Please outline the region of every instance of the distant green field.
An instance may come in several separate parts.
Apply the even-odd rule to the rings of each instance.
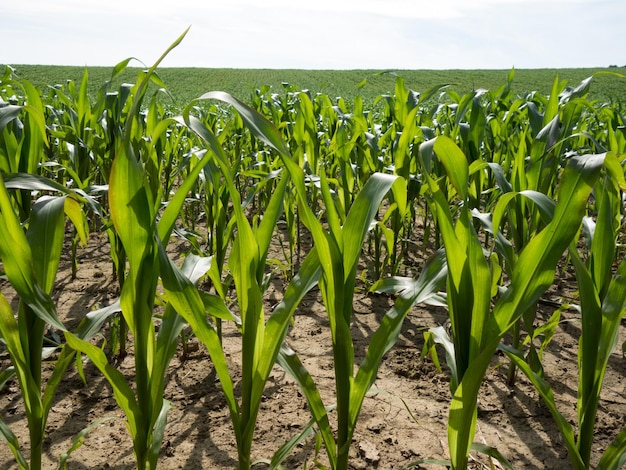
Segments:
[[[284,92],[283,83],[287,83],[301,89],[307,89],[314,93],[321,92],[333,97],[340,96],[349,101],[360,93],[366,103],[371,102],[380,94],[393,93],[396,76],[403,77],[408,88],[419,92],[423,92],[437,85],[448,84],[457,93],[462,94],[480,88],[494,90],[506,83],[509,70],[398,70],[385,72],[377,70],[313,70],[175,68],[162,68],[158,72],[176,101],[176,105],[184,104],[206,92],[218,90],[228,92],[245,101],[249,100],[252,90],[268,85],[276,92]],[[549,95],[553,81],[557,75],[560,80],[566,80],[570,86],[575,86],[582,80],[600,72],[619,73],[626,76],[626,68],[606,68],[556,69],[530,69],[516,70],[512,88],[513,93],[522,95],[530,91],[536,91]],[[85,71],[84,67],[68,66],[13,65],[19,77],[26,79],[38,86],[62,84],[69,80],[79,82]],[[619,101],[626,104],[626,78],[600,74],[593,79],[589,98],[605,101]],[[90,93],[96,93],[97,89],[110,78],[112,67],[87,67]],[[120,80],[134,83],[138,69],[129,68]]]

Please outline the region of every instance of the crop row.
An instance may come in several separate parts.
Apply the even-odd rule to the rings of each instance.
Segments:
[[[310,425],[278,452],[271,466],[277,467],[291,447],[316,432],[332,469],[348,469],[350,446],[365,395],[374,382],[379,365],[396,341],[405,316],[414,305],[427,302],[447,305],[451,329],[433,328],[429,340],[444,348],[451,378],[448,438],[451,468],[466,469],[475,432],[480,385],[494,355],[500,350],[510,359],[510,383],[519,371],[529,377],[559,427],[574,469],[589,468],[602,381],[626,311],[626,267],[623,244],[626,132],[622,105],[588,100],[592,77],[573,87],[555,78],[550,93],[512,94],[513,70],[500,88],[460,94],[442,85],[417,93],[397,77],[393,94],[379,96],[369,108],[358,95],[352,102],[286,85],[283,93],[257,88],[248,105],[224,92],[208,92],[174,112],[161,103],[168,90],[156,70],[163,57],[182,40],[182,35],[151,68],[138,73],[134,84],[113,85],[130,61],[121,62],[91,100],[88,77],[39,90],[7,69],[0,81],[0,256],[4,275],[20,298],[17,311],[0,295],[0,333],[13,365],[0,378],[19,382],[30,432],[30,456],[25,456],[12,431],[0,421],[0,429],[20,468],[40,469],[47,418],[57,389],[68,368],[88,357],[110,383],[131,435],[138,469],[156,468],[170,404],[163,397],[167,369],[187,324],[210,355],[230,412],[241,470],[251,468],[251,446],[262,396],[272,367],[279,363],[299,384],[311,415]],[[68,219],[76,247],[94,230],[106,231],[121,295],[118,302],[87,315],[72,332],[59,318],[51,297]],[[558,323],[558,310],[548,323],[538,325],[537,304],[565,262],[571,264],[577,279],[580,317],[578,419],[573,425],[561,415],[542,370],[542,352]],[[284,340],[300,300],[317,285],[329,320],[334,363],[335,403],[324,403],[312,377]],[[396,301],[372,335],[364,360],[356,364],[351,329],[356,281],[365,276],[374,291],[396,295]],[[108,322],[118,322],[120,354],[125,354],[127,339],[133,342],[135,377],[130,384],[95,339]],[[220,339],[224,320],[237,326],[242,347],[241,386],[237,388]],[[279,305],[266,313],[263,300],[269,271],[279,263],[288,282]],[[626,460],[626,429],[621,431],[599,460],[599,468],[619,469]],[[181,267],[171,260],[165,248],[172,236],[186,238],[192,248]],[[285,259],[268,260],[269,246],[279,225]],[[52,352],[43,345],[50,327],[64,333]],[[374,263],[363,277],[358,270],[363,250],[369,250]],[[412,266],[408,254],[417,249],[426,260],[422,266]],[[43,361],[53,364],[53,374],[42,384]],[[302,247],[303,232],[313,240],[312,249]],[[338,422],[330,424],[331,407]]]
[[[350,104],[356,96],[361,96],[366,106],[371,107],[376,98],[382,94],[393,93],[397,76],[403,77],[408,88],[422,90],[446,84],[462,95],[478,89],[496,90],[506,79],[509,70],[398,70],[394,71],[372,70],[303,70],[188,68],[161,68],[158,74],[171,93],[176,106],[184,105],[208,90],[222,90],[247,101],[255,89],[262,85],[268,85],[276,92],[282,92],[284,84],[296,85],[301,90],[312,90],[323,93],[333,98],[341,96]],[[544,95],[551,93],[551,85],[555,75],[571,83],[578,83],[588,77],[595,76],[594,85],[589,94],[590,99],[624,103],[626,95],[622,81],[611,75],[615,72],[624,73],[625,68],[590,68],[586,69],[515,69],[515,81],[511,85],[512,93],[520,94],[533,90]],[[17,75],[39,87],[46,87],[52,84],[65,84],[68,80],[79,82],[85,71],[89,74],[88,92],[90,97],[95,97],[101,84],[110,78],[110,67],[91,67],[12,64]],[[123,82],[134,82],[137,73],[142,69],[131,62],[128,68],[114,80],[113,86],[117,88]]]

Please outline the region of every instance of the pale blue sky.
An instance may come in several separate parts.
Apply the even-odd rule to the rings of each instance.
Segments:
[[[0,0],[1,29],[5,46],[0,51],[0,64],[113,65],[131,55],[150,65],[191,24],[191,29],[181,45],[172,51],[162,66],[325,69],[489,69],[590,67],[626,64],[626,37],[624,33],[626,0],[550,0],[536,1],[514,0],[260,0],[155,0],[149,1],[127,0],[24,0],[18,1]]]

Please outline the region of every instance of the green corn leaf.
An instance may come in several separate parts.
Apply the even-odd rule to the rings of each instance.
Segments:
[[[242,421],[244,428],[242,435],[243,442],[251,444],[256,410],[255,397],[263,392],[256,389],[264,386],[254,380],[254,376],[258,367],[259,354],[263,347],[264,319],[262,300],[262,294],[257,277],[259,262],[259,246],[252,230],[248,222],[239,209],[237,219],[237,227],[238,233],[233,245],[228,261],[238,295],[238,301],[242,322],[242,334],[244,338],[242,354]]]
[[[584,464],[576,446],[576,440],[573,427],[563,416],[557,409],[552,388],[550,386],[539,373],[533,371],[523,357],[522,353],[506,345],[502,344],[500,348],[531,381],[542,398],[553,417],[557,425],[566,446],[575,469],[584,469],[588,467]]]
[[[17,173],[4,175],[5,181],[5,187],[8,189],[17,189],[33,191],[48,191],[69,196],[65,198],[65,213],[70,219],[74,225],[83,243],[86,243],[86,238],[85,223],[86,217],[79,203],[87,203],[96,213],[100,213],[99,203],[92,197],[87,194],[83,191],[76,191],[68,188],[50,179],[35,174]]]
[[[214,259],[212,256],[208,257],[200,256],[190,253],[185,258],[181,270],[182,272],[192,283],[197,284],[202,277],[205,276],[210,269]]]
[[[540,212],[544,220],[548,221],[552,219],[554,212],[555,204],[553,200],[544,194],[537,191],[528,190],[517,192],[508,192],[500,197],[493,212],[493,229],[498,230],[508,208],[512,201],[519,196],[533,201]]]
[[[383,278],[376,281],[370,288],[370,292],[390,294],[396,294],[401,292],[412,287],[415,281],[412,277],[394,276],[391,277]]]
[[[393,199],[398,208],[399,212],[403,217],[406,215],[409,208],[408,195],[409,195],[408,186],[408,180],[403,178],[397,178],[394,182],[391,188],[393,195]]]
[[[416,115],[420,108],[415,106],[407,115],[402,132],[395,150],[394,161],[395,170],[396,174],[406,179],[408,179],[410,172],[410,156],[409,147],[416,134],[416,130],[417,124]]]
[[[606,170],[610,177],[619,187],[622,191],[626,191],[626,177],[619,159],[615,152],[608,152],[605,157],[604,165]]]
[[[177,313],[172,304],[167,303],[157,338],[154,366],[155,369],[152,374],[151,392],[157,405],[161,401],[161,409],[156,418],[152,429],[150,446],[148,452],[148,459],[151,464],[152,468],[156,468],[157,462],[167,418],[167,414],[171,406],[170,402],[161,399],[165,385],[165,379],[168,365],[176,352],[177,344],[177,339],[185,325],[185,319]],[[186,257],[181,270],[189,279],[194,284],[198,282],[200,278],[204,276],[210,267],[212,258],[202,257],[191,254]]]
[[[43,197],[39,199],[32,208],[30,224],[26,234],[28,242],[31,247],[36,277],[45,292],[50,293],[52,289],[60,260],[65,228],[64,219],[65,197]]]
[[[130,57],[121,61],[113,67],[111,75],[109,82],[111,81],[122,73],[127,67],[129,63],[134,58]]]
[[[501,332],[508,330],[514,322],[514,317],[531,306],[552,281],[556,264],[566,248],[578,231],[585,211],[587,198],[603,164],[603,155],[589,155],[573,158],[565,171],[559,188],[558,199],[553,218],[550,224],[528,243],[521,253],[512,276],[516,279],[515,284],[522,288],[510,290],[496,307],[493,318],[498,325],[497,330]]]
[[[405,289],[395,304],[384,316],[379,327],[371,337],[365,358],[359,368],[350,391],[350,425],[353,429],[356,426],[360,409],[366,394],[375,380],[382,357],[393,347],[396,342],[404,319],[413,306],[424,301],[441,288],[447,275],[445,254],[439,251],[434,257],[430,259],[424,267],[420,275],[410,288]]]
[[[347,216],[343,230],[343,260],[344,272],[346,276],[355,273],[357,264],[365,237],[378,210],[380,204],[396,179],[395,176],[388,175],[381,173],[374,173],[368,180],[357,196]]]
[[[27,304],[38,317],[45,322],[62,331],[66,329],[57,316],[54,304],[49,296],[37,281],[33,253],[23,230],[18,220],[4,185],[2,176],[0,173],[0,255],[6,275],[17,292],[23,302]]]
[[[472,278],[471,282],[473,293],[473,304],[471,316],[469,359],[477,355],[483,346],[485,327],[489,314],[491,299],[492,272],[488,263],[484,255],[483,248],[471,223],[471,219],[468,214],[466,221],[464,216],[459,222],[464,222],[468,225],[463,226],[469,239],[468,248],[468,252],[469,270]],[[457,233],[460,225],[461,224],[457,223]],[[448,264],[455,261],[448,260]],[[455,334],[459,334],[458,330]]]
[[[260,359],[258,372],[261,377],[268,377],[277,358],[282,345],[291,319],[296,308],[306,294],[316,285],[321,274],[321,268],[316,249],[313,248],[302,263],[298,272],[292,279],[286,289],[282,300],[275,308],[267,322],[264,341],[264,353]]]
[[[59,470],[68,470],[67,462],[71,454],[75,451],[82,447],[87,436],[90,432],[102,424],[113,419],[113,417],[103,417],[98,419],[93,422],[88,426],[82,430],[73,438],[71,447],[59,457]]]
[[[600,470],[621,470],[626,462],[626,429],[623,429],[616,437],[604,453],[599,461],[597,469]]]
[[[28,470],[31,468],[25,458],[20,449],[19,443],[16,436],[6,424],[0,419],[0,437],[5,440],[9,447],[17,463],[20,470]]]
[[[599,344],[600,348],[600,353],[604,356],[603,360],[608,362],[608,357],[617,345],[617,332],[620,322],[626,314],[626,260],[622,260],[610,284],[606,295],[602,302],[603,308],[603,326],[602,333]]]
[[[415,282],[414,278],[399,276],[391,276],[391,277],[380,279],[373,284],[370,288],[370,292],[390,294],[401,294],[408,289],[410,289],[414,286]],[[433,306],[443,307],[447,307],[445,292],[438,292],[430,295],[423,299],[422,303]]]
[[[326,217],[330,232],[332,235],[336,243],[343,244],[343,238],[341,234],[341,230],[342,220],[346,218],[343,209],[339,210],[337,209],[329,184],[328,179],[323,172],[320,176],[320,187],[325,206]]]
[[[534,329],[531,336],[527,336],[521,345],[527,346],[532,341],[538,339],[542,340],[538,354],[539,359],[542,359],[544,351],[551,341],[560,323],[561,315],[562,311],[567,309],[571,306],[565,304],[555,310],[546,323],[543,324]]]
[[[212,155],[207,152],[186,177],[172,198],[168,203],[159,221],[158,226],[159,236],[163,243],[167,244],[169,238],[182,209],[190,190],[197,184],[197,179],[205,166],[211,159]],[[177,118],[177,121],[183,123],[182,118]]]
[[[233,383],[230,377],[226,360],[218,335],[214,328],[208,323],[202,299],[196,288],[169,259],[161,245],[159,249],[160,263],[160,272],[167,298],[178,314],[182,316],[191,327],[195,334],[208,350],[221,383],[236,434],[240,427],[239,406],[235,396]]]
[[[138,85],[132,107],[129,113],[130,119],[127,120],[124,132],[124,140],[126,146],[130,142],[130,138],[132,134],[132,128],[135,121],[135,117],[138,116],[148,86],[158,66],[172,50],[180,44],[188,32],[191,27],[188,27],[163,53],[151,67],[146,71]],[[123,68],[120,62],[117,67]]]
[[[26,133],[29,134],[28,145],[22,148],[22,153],[17,171],[29,173],[36,173],[39,165],[44,154],[44,149],[48,145],[43,106],[40,98],[39,91],[27,82],[23,82],[28,94],[29,105],[24,106],[24,110],[28,112],[24,124],[27,129]]]
[[[177,349],[177,338],[181,333],[185,325],[184,319],[178,314],[171,304],[166,304],[164,312],[156,341],[156,346],[154,363],[150,385],[151,394],[157,405],[161,401],[165,383],[167,368]]]
[[[579,286],[581,317],[581,334],[579,350],[579,380],[578,395],[579,451],[584,461],[589,462],[596,418],[599,395],[606,366],[603,355],[607,352],[607,358],[615,344],[608,351],[600,349],[600,339],[606,329],[617,332],[615,322],[603,317],[603,301],[611,281],[616,238],[620,223],[613,218],[613,214],[620,213],[619,192],[616,186],[610,184],[610,180],[604,178],[596,187],[595,195],[597,214],[597,222],[587,235],[590,255],[586,265],[579,256],[575,246],[570,247],[570,254],[575,270]],[[585,223],[584,227],[590,228],[589,223]]]
[[[424,343],[420,356],[424,360],[429,357],[435,367],[439,373],[442,373],[443,371],[441,367],[439,359],[436,351],[435,344],[434,334],[430,330],[423,333]]]
[[[167,400],[162,400],[162,406],[154,423],[154,426],[151,431],[150,436],[151,441],[148,453],[148,459],[151,469],[156,469],[159,455],[164,435],[165,428],[167,423],[167,417],[168,411],[172,408],[172,404]]]
[[[482,453],[489,456],[491,458],[497,460],[502,467],[508,470],[515,470],[512,466],[508,461],[496,448],[479,443],[474,442],[471,447],[472,450]]]
[[[213,99],[225,102],[233,106],[239,113],[250,131],[258,138],[277,151],[284,156],[289,156],[289,151],[278,129],[266,118],[239,100],[228,93],[217,91],[213,91],[203,95],[198,99],[205,100]]]
[[[118,299],[117,301],[106,307],[87,313],[74,332],[75,336],[83,340],[88,341],[101,331],[102,326],[108,319],[112,315],[121,311],[120,303]]]
[[[44,423],[54,403],[56,393],[60,384],[61,384],[67,369],[71,364],[75,356],[75,351],[70,348],[67,344],[64,344],[54,364],[54,368],[51,375],[47,379],[42,399],[42,404]]]
[[[622,203],[620,190],[614,177],[610,178],[608,174],[597,186],[594,193],[597,213],[595,230],[590,253],[590,267],[594,277],[593,280],[600,297],[605,297],[612,275],[612,265],[615,258],[621,221]],[[605,163],[613,159],[605,158]]]
[[[447,83],[443,84],[438,84],[434,86],[433,86],[420,94],[420,102],[424,102],[427,101],[441,91],[449,87],[450,87],[451,84]]]
[[[236,315],[225,305],[222,297],[218,295],[215,295],[204,292],[199,292],[201,298],[205,309],[212,317],[227,321],[231,321],[240,329],[242,324],[240,317]]]
[[[443,326],[437,326],[439,327],[430,328],[429,331],[432,335],[434,342],[443,346],[447,364],[450,369],[450,378],[451,382],[450,386],[451,390],[456,390],[460,382],[460,378],[457,370],[455,349],[454,344],[451,340],[446,330]]]
[[[63,347],[41,396],[41,366],[42,352],[41,348],[45,322],[64,331],[65,328],[58,318],[49,293],[53,287],[60,259],[65,229],[65,196],[59,197],[42,196],[31,208],[28,230],[24,233],[8,200],[6,189],[0,175],[0,217],[6,225],[1,228],[7,231],[0,233],[0,254],[8,276],[21,298],[17,323],[3,296],[1,308],[3,320],[0,330],[11,356],[23,395],[31,442],[31,463],[35,469],[41,465],[41,445],[43,441],[47,416],[52,405],[54,395],[75,353],[68,348]],[[6,238],[9,233],[15,239],[11,240]],[[10,256],[7,250],[13,250]]]
[[[74,193],[69,189],[55,181],[36,174],[20,173],[13,173],[4,175],[6,189],[21,189],[33,191],[51,191],[69,195]]]
[[[453,469],[462,469],[467,468],[468,456],[472,440],[475,433],[477,412],[476,405],[477,396],[486,370],[500,341],[499,337],[485,344],[485,349],[470,363],[454,393],[449,411],[448,424],[448,443]]]
[[[436,182],[430,175],[426,174],[426,179],[430,190],[430,194],[433,199],[437,216],[437,221],[443,238],[447,257],[455,261],[448,266],[451,281],[457,290],[458,289],[462,279],[464,267],[467,261],[467,256],[464,246],[456,235],[451,213],[448,202]]]
[[[559,80],[558,76],[555,76],[553,83],[551,92],[549,98],[548,105],[544,115],[543,122],[544,127],[557,116],[558,112],[559,99],[559,95],[563,88],[564,88],[565,84]]]
[[[18,117],[23,107],[15,105],[7,104],[9,105],[0,106],[0,132],[6,127],[8,123],[12,121]]]
[[[0,372],[0,391],[2,390],[8,381],[12,379],[15,375],[15,370],[14,366],[10,366]]]
[[[434,143],[434,150],[446,169],[448,175],[452,184],[462,200],[467,199],[469,175],[469,170],[467,158],[454,142],[453,140],[445,136],[439,136]]]
[[[465,198],[457,219],[454,223],[448,202],[437,184],[430,176],[426,174],[445,247],[449,273],[447,282],[448,302],[455,346],[455,355],[459,380],[462,378],[469,363],[481,348],[491,299],[491,271],[483,253],[483,249],[472,225],[471,215],[467,208],[468,202]],[[467,187],[468,169],[467,160],[461,151],[451,139],[438,137],[433,145],[437,156],[444,164],[449,179],[467,178],[464,185],[458,180],[454,185],[459,193],[467,195],[467,191],[462,189]]]
[[[278,358],[278,362],[282,368],[290,374],[298,384],[304,394],[308,404],[310,412],[318,427],[318,430],[324,443],[331,467],[331,469],[335,470],[337,459],[337,448],[329,422],[327,410],[324,406],[318,390],[311,376],[299,359],[296,353],[287,345],[283,343]]]
[[[144,173],[136,158],[129,149],[121,148],[113,162],[110,179],[109,201],[111,216],[116,232],[127,250],[127,254],[131,269],[136,270],[141,263],[142,259],[148,256],[147,250],[152,238],[152,230],[154,218],[152,198],[148,189],[144,184]]]
[[[71,333],[65,332],[65,338],[70,347],[89,357],[92,362],[100,371],[112,387],[116,402],[120,408],[125,413],[131,434],[133,438],[138,435],[137,426],[141,424],[136,420],[140,415],[140,411],[134,396],[133,391],[126,382],[122,373],[109,364],[105,354],[102,350],[92,344],[80,339]]]
[[[143,465],[150,458],[149,451],[150,431],[160,409],[161,396],[155,396],[154,391],[160,382],[167,364],[155,363],[155,335],[152,317],[158,274],[158,262],[156,245],[154,240],[155,226],[154,204],[150,188],[146,183],[143,168],[134,156],[130,145],[121,145],[113,162],[110,177],[109,201],[111,217],[115,227],[115,232],[121,241],[128,260],[129,269],[121,291],[120,304],[124,318],[134,338],[135,378],[137,398],[137,410],[125,406],[124,411],[133,413],[133,417],[127,416],[128,422],[135,421],[131,429],[135,454],[139,464]],[[108,379],[116,379],[110,373]]]
[[[276,470],[280,469],[283,462],[292,451],[297,446],[315,433],[315,420],[312,418],[302,430],[279,448],[272,457],[271,461],[267,462],[263,462],[268,464],[270,470]]]
[[[65,198],[64,210],[65,214],[72,222],[74,226],[82,244],[87,245],[87,234],[88,228],[86,215],[81,206],[77,201],[71,198]]]
[[[277,223],[282,213],[284,197],[286,188],[289,181],[288,174],[279,181],[277,186],[274,190],[270,202],[266,208],[259,226],[257,230],[255,230],[255,234],[259,247],[260,258],[258,267],[257,278],[258,280],[262,279],[263,273],[268,252]]]
[[[513,191],[512,187],[510,183],[506,178],[504,174],[504,170],[500,164],[493,162],[487,162],[487,164],[493,173],[499,188],[503,193],[507,193]]]
[[[610,355],[617,346],[621,321],[626,310],[626,261],[621,262],[611,280],[605,296],[599,299],[594,280],[589,270],[576,255],[571,253],[576,269],[576,273],[579,284],[583,328],[580,341],[578,403],[579,426],[578,447],[580,454],[585,462],[589,462],[594,438],[597,410],[602,386]]]
[[[22,391],[25,409],[27,416],[32,416],[36,419],[42,417],[43,411],[39,387],[37,382],[34,377],[37,371],[32,371],[24,351],[28,349],[28,344],[23,346],[20,331],[20,327],[14,316],[10,305],[4,296],[0,293],[0,333],[5,343],[11,358],[20,387]]]

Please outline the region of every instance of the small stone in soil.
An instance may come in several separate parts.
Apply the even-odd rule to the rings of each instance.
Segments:
[[[377,464],[380,460],[380,456],[379,452],[375,446],[375,445],[367,441],[360,441],[359,447],[360,455],[364,458],[366,462]]]
[[[384,423],[380,422],[373,422],[375,423],[368,424],[367,429],[372,432],[379,435],[384,428]]]

